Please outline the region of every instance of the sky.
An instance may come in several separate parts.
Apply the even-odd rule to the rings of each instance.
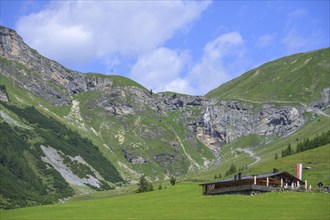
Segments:
[[[269,61],[296,53],[329,47],[329,10],[329,1],[221,1],[165,1],[116,1],[98,0],[68,1],[26,0],[22,1],[8,0],[0,0],[0,25],[14,29],[24,40],[31,47],[47,58],[53,59],[68,68],[85,73],[96,72],[111,75],[121,75],[132,79],[155,92],[170,91],[193,95],[203,95],[230,80]]]

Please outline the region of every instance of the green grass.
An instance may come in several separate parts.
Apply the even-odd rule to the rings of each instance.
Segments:
[[[330,48],[320,50],[297,54],[272,61],[245,73],[229,82],[222,85],[206,95],[208,97],[227,99],[249,100],[255,102],[264,102],[275,101],[286,102],[284,101],[309,103],[321,99],[321,93],[324,88],[330,87],[329,64],[329,54]]]
[[[232,195],[218,196],[201,196],[201,187],[196,183],[184,182],[173,187],[148,193],[134,194],[123,196],[81,201],[74,201],[62,204],[19,209],[5,211],[1,211],[1,219],[104,219],[329,219],[329,194],[317,193],[295,193],[289,192],[271,193],[267,193],[255,196]]]
[[[106,75],[98,73],[87,73],[86,76],[89,77],[106,78],[112,79],[114,85],[121,86],[134,86],[141,89],[145,91],[147,91],[147,89],[145,87],[138,83],[128,78],[122,76],[116,75]]]

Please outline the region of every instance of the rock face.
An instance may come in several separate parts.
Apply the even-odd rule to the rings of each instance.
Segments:
[[[52,104],[57,106],[70,105],[72,100],[70,96],[85,91],[103,91],[109,89],[113,84],[111,79],[84,74],[67,69],[58,63],[44,57],[24,43],[22,38],[13,30],[2,27],[0,30],[0,55],[2,59],[4,59],[15,62],[15,66],[9,64],[0,66],[1,74],[10,78],[17,82],[20,87],[28,90],[34,94],[43,98]]]
[[[171,164],[174,159],[175,161],[175,156],[173,155],[168,154],[164,153],[160,153],[162,154],[157,154],[152,157],[158,162],[156,163],[158,163],[163,166],[167,166]]]
[[[301,127],[305,122],[302,108],[300,111],[295,107],[287,107],[277,108],[271,105],[254,106],[250,104],[240,103],[236,101],[222,101],[218,104],[204,107],[204,112],[200,120],[189,124],[196,133],[197,136],[201,141],[212,149],[216,151],[219,146],[223,144],[228,143],[240,137],[252,134],[263,135],[270,135],[283,136],[288,135]]]
[[[123,149],[122,148],[122,153],[123,153],[125,158],[129,163],[136,164],[144,164],[150,162],[147,159],[140,156],[135,155],[128,151],[129,150]]]
[[[90,175],[90,174],[85,177],[80,177],[73,173],[71,169],[64,162],[63,155],[65,155],[61,152],[49,146],[48,147],[44,146],[40,146],[45,155],[46,156],[41,159],[44,161],[54,167],[63,177],[69,184],[76,186],[81,186],[85,184],[88,184],[98,188],[100,188],[101,184],[100,180],[104,180],[102,176],[85,161],[80,157],[74,158],[69,157],[71,158],[68,160],[77,161],[78,161],[78,164],[82,164],[86,165],[92,169],[93,171],[93,175]]]
[[[258,105],[249,103],[236,101],[227,101],[211,99],[207,99],[202,97],[190,97],[174,96],[169,97],[163,96],[164,101],[156,103],[157,108],[161,113],[175,109],[182,111],[182,118],[188,118],[192,115],[189,109],[193,106],[199,108],[201,113],[199,116],[190,121],[186,121],[187,127],[195,134],[198,139],[212,150],[217,157],[220,146],[226,143],[229,143],[237,138],[253,134],[261,135],[284,136],[288,135],[300,128],[305,123],[304,114],[305,110],[303,106],[293,107],[276,107],[275,105],[267,104]]]

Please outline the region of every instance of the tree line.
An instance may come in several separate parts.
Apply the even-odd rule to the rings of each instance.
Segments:
[[[139,193],[154,191],[154,187],[153,187],[152,183],[150,183],[146,178],[145,175],[141,176],[138,184],[138,186],[139,186],[136,192]],[[176,183],[176,179],[173,175],[170,179],[170,184],[174,186]],[[163,188],[161,184],[158,186],[158,190],[164,189]]]
[[[297,149],[293,149],[293,146],[292,148],[291,143],[289,143],[286,149],[282,150],[281,155],[283,157],[285,157],[293,154],[298,153],[312,149],[322,146],[323,146],[330,143],[330,130],[326,132],[324,132],[320,135],[318,135],[315,137],[311,139],[310,138],[306,138],[302,141],[297,143],[296,148]],[[275,158],[276,159],[278,159],[278,155],[276,153]]]

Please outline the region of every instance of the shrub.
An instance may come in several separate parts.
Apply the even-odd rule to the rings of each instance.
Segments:
[[[176,183],[176,179],[173,175],[170,180],[170,183],[173,185],[177,184]]]

